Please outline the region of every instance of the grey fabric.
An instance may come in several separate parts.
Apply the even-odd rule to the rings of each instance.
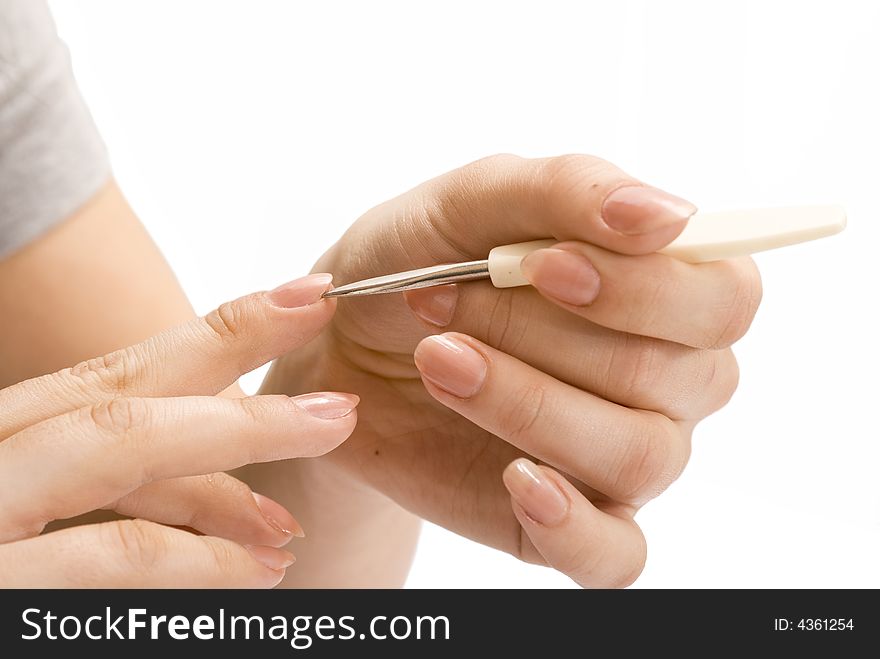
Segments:
[[[66,46],[58,37],[47,4],[42,0],[0,0],[0,258],[7,256],[67,217],[97,192],[110,176],[110,166],[106,150],[75,83]]]

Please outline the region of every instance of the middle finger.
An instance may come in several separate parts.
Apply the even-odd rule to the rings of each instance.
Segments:
[[[613,330],[580,317],[548,301],[531,287],[497,290],[484,282],[408,291],[406,298],[411,308],[435,332],[438,327],[472,336],[566,383],[622,405],[655,411],[675,419],[699,419],[723,406],[732,394],[738,379],[738,370],[732,350],[702,350],[660,339]],[[440,309],[445,309],[446,317],[441,319]]]
[[[324,394],[326,403],[310,394],[292,399],[285,396],[261,396],[245,399],[224,399],[216,397],[195,397],[130,399],[122,398],[62,415],[31,426],[0,443],[0,508],[5,513],[0,521],[0,542],[38,534],[49,521],[71,517],[109,504],[141,486],[157,480],[227,470],[249,463],[321,455],[346,439],[356,424],[356,398],[336,393],[335,401]]]

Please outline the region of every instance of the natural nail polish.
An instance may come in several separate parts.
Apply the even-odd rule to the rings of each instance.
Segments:
[[[295,308],[309,305],[319,301],[323,293],[327,291],[332,280],[332,275],[327,273],[317,273],[288,282],[267,293],[270,303],[280,308]]]
[[[570,504],[568,499],[556,484],[532,462],[521,457],[507,467],[503,474],[503,480],[512,497],[523,509],[530,519],[545,526],[554,526],[560,524],[568,515]]]
[[[418,346],[414,355],[415,362],[423,377],[437,387],[459,398],[470,398],[479,392],[486,377],[488,366],[482,354],[459,339],[446,335],[426,337]]]
[[[252,557],[266,567],[272,570],[281,570],[290,566],[295,562],[295,558],[293,554],[284,550],[272,547],[252,545],[246,545],[245,547]]]
[[[610,193],[603,203],[602,218],[607,225],[619,233],[630,235],[649,233],[687,220],[698,209],[693,204],[683,199],[656,188],[642,185],[633,185],[619,188]]]
[[[358,396],[353,394],[336,392],[319,392],[300,395],[291,398],[295,403],[313,417],[326,420],[338,419],[347,416],[356,408],[360,400]]]
[[[573,250],[554,247],[537,250],[527,255],[521,263],[521,271],[533,286],[546,296],[570,305],[583,306],[591,304],[597,297],[600,287],[600,275],[587,257]]]
[[[257,493],[252,493],[257,505],[263,517],[268,525],[277,531],[287,536],[304,537],[304,533],[301,527],[295,518],[280,504],[269,498]]]
[[[459,294],[457,284],[411,290],[404,293],[404,298],[408,305],[416,315],[428,324],[438,327],[445,327],[451,323],[454,314]]]

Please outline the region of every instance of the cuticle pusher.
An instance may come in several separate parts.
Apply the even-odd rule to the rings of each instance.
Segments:
[[[689,263],[701,263],[742,256],[833,235],[843,230],[846,224],[845,210],[838,206],[802,206],[702,213],[698,213],[691,217],[682,234],[658,252]],[[486,259],[433,266],[371,278],[342,285],[324,293],[323,297],[349,297],[389,293],[489,278],[496,288],[523,286],[529,283],[520,271],[520,263],[525,256],[535,250],[552,246],[560,241],[553,239],[543,239],[496,247],[490,251]]]

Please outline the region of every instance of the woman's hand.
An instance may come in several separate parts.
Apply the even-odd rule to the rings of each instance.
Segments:
[[[555,236],[562,244],[529,256],[523,266],[534,287],[497,290],[486,282],[343,300],[330,328],[306,351],[285,357],[275,363],[263,389],[290,393],[340,385],[361,393],[360,424],[351,441],[324,459],[351,480],[386,494],[408,510],[476,540],[563,571],[584,586],[622,586],[633,582],[645,564],[645,543],[633,517],[640,506],[664,490],[685,468],[694,424],[728,402],[739,376],[730,345],[748,329],[761,297],[760,279],[751,259],[691,265],[654,253],[680,234],[695,208],[689,203],[638,182],[599,158],[576,156],[534,160],[498,155],[446,174],[366,213],[319,262],[318,269],[333,272],[338,283],[434,264],[482,258],[497,245]]]
[[[333,393],[227,399],[214,396],[246,372],[311,340],[332,317],[336,302],[319,298],[330,284],[330,275],[312,275],[265,293],[257,293],[223,305],[209,315],[163,333],[140,344],[0,391],[0,587],[271,587],[280,582],[294,555],[277,548],[302,531],[287,511],[277,503],[254,493],[240,481],[219,472],[249,463],[325,454],[346,439],[355,427],[357,396]],[[73,517],[103,507],[140,519],[85,526],[39,535],[49,521]],[[204,536],[171,527],[186,526]]]

